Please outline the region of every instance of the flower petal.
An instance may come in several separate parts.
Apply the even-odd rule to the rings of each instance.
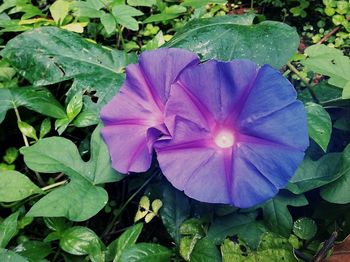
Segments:
[[[153,142],[155,141],[154,128],[161,132],[165,132],[164,123],[164,105],[168,96],[171,83],[178,77],[178,75],[185,67],[199,62],[198,57],[194,54],[184,50],[171,48],[169,49],[164,48],[154,51],[145,52],[140,55],[139,63],[127,66],[126,71],[126,79],[118,94],[101,110],[100,116],[106,127],[102,129],[102,134],[108,146],[112,160],[113,167],[120,172],[127,173],[131,171],[136,172],[142,172],[147,170],[151,163]],[[131,136],[133,139],[126,139]]]
[[[309,142],[307,135],[306,115],[303,104],[296,100],[296,92],[290,82],[286,79],[276,70],[267,65],[260,69],[247,99],[237,121],[239,124],[241,132],[284,144],[292,146],[301,150],[305,150],[308,146]]]
[[[182,72],[177,82],[173,85],[167,105],[166,110],[168,115],[178,115],[188,119],[206,128],[215,122],[225,119],[235,106],[239,106],[241,97],[247,92],[252,81],[255,77],[257,73],[257,68],[256,64],[248,60],[236,60],[229,62],[224,62],[212,60],[193,67],[189,67]]]
[[[274,196],[277,191],[285,186],[294,174],[298,166],[304,158],[304,152],[295,149],[287,146],[281,146],[280,144],[266,143],[262,140],[260,144],[258,141],[248,142],[240,142],[236,150],[233,161],[234,165],[233,199],[236,206],[242,207],[246,207],[258,204]],[[241,192],[243,190],[244,197],[242,197]],[[244,169],[244,176],[242,173],[242,169]]]
[[[216,150],[210,143],[210,133],[190,121],[176,117],[175,132],[171,140],[167,141],[156,141],[155,147],[159,164],[163,173],[176,189],[183,190],[189,196],[201,201],[213,203],[229,203],[229,195],[226,189],[227,183],[225,175],[225,170],[223,154],[219,154]]]

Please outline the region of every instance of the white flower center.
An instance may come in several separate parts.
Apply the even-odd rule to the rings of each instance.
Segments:
[[[220,131],[215,137],[214,141],[217,146],[221,148],[228,148],[233,146],[235,141],[234,140],[234,135],[229,131]]]

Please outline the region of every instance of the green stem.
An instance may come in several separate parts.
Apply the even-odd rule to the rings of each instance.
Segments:
[[[57,182],[53,184],[46,186],[42,188],[40,188],[44,191],[46,191],[59,186],[66,184],[68,181],[69,180],[62,180],[64,181]]]
[[[16,115],[17,121],[17,122],[21,122],[22,121],[18,110],[14,102],[13,104],[12,102],[14,110]],[[38,181],[41,186],[45,185],[45,183],[42,178],[38,172],[34,171],[35,174]],[[27,137],[21,132],[24,143],[26,147],[29,147],[29,143]]]
[[[312,86],[309,82],[305,77],[301,75],[300,71],[289,62],[288,61],[287,65],[290,70],[297,75],[300,79],[306,86],[311,96],[314,101],[314,102],[319,103],[319,101],[317,97],[312,88]]]

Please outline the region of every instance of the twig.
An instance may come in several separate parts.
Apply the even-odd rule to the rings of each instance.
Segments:
[[[69,180],[64,180],[59,182],[43,187],[44,188],[40,188],[44,191],[46,191],[59,186],[66,184],[68,181]]]
[[[312,88],[312,86],[306,78],[302,76],[300,72],[289,62],[288,61],[287,65],[292,72],[295,73],[306,86],[311,96],[314,101],[314,102],[319,103],[319,101],[317,97]]]
[[[340,28],[338,25],[337,27],[336,27],[322,38],[317,44],[321,44],[328,40],[333,34],[337,32]]]
[[[325,242],[323,246],[317,253],[314,257],[313,261],[316,262],[323,262],[326,257],[328,252],[334,245],[334,243],[338,235],[337,231],[333,232],[329,239],[325,241]]]

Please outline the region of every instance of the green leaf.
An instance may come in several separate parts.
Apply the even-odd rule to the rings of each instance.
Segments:
[[[307,119],[309,136],[326,152],[328,144],[329,143],[332,130],[332,124],[331,119],[328,113],[321,105],[315,103],[307,103],[305,107],[307,112]]]
[[[190,261],[190,258],[194,248],[201,236],[197,234],[190,236],[185,236],[180,239],[179,250],[180,255],[187,261]]]
[[[261,23],[252,25],[253,16],[245,15],[247,16],[229,16],[217,17],[206,19],[195,19],[184,26],[169,42],[164,45],[167,47],[175,47],[187,49],[199,54],[203,60],[212,59],[217,59],[227,61],[239,58],[244,58],[252,60],[260,64],[269,64],[275,68],[279,68],[286,63],[295,52],[298,46],[299,38],[295,29],[283,23],[270,21],[265,21]]]
[[[73,142],[67,139],[60,137],[54,137],[44,138],[31,147],[21,149],[21,152],[28,167],[36,171],[46,173],[53,173],[62,172],[70,178],[70,183],[54,190],[35,203],[28,213],[27,216],[65,217],[73,221],[82,221],[88,219],[93,216],[103,208],[107,202],[108,198],[107,192],[103,188],[97,185],[120,180],[123,177],[111,168],[107,147],[100,135],[100,126],[95,129],[91,139],[91,159],[87,162],[83,161],[80,156],[77,148]]]
[[[43,27],[26,32],[10,40],[0,54],[8,60],[22,75],[36,86],[49,85],[71,79],[75,79],[67,94],[69,100],[78,92],[85,94],[89,94],[94,91],[95,103],[90,98],[84,105],[83,112],[87,111],[94,114],[95,117],[92,122],[84,123],[89,125],[98,123],[98,117],[100,108],[108,102],[115,94],[119,89],[124,80],[123,73],[123,69],[130,61],[130,57],[123,52],[102,47],[86,40],[77,34],[54,27]],[[0,105],[0,120],[2,110]],[[58,118],[64,118],[61,114]],[[43,110],[43,114],[48,114]]]
[[[143,225],[142,223],[139,223],[129,228],[117,239],[112,242],[108,247],[108,251],[109,255],[113,261],[113,262],[117,262],[120,261],[121,256],[124,250],[132,246],[136,243],[137,239],[142,231]]]
[[[68,119],[71,120],[73,120],[80,112],[83,106],[83,97],[81,93],[79,91],[78,93],[73,96],[73,97],[69,102],[66,109]]]
[[[20,255],[27,258],[31,261],[40,261],[46,257],[52,252],[50,244],[48,243],[37,241],[26,241],[16,246],[14,250]]]
[[[269,228],[273,232],[280,234],[282,236],[288,237],[289,236],[293,226],[293,222],[292,217],[287,207],[288,206],[304,206],[308,204],[308,202],[304,195],[294,195],[285,191],[281,191],[277,196],[265,203],[262,207],[264,218],[265,223]]]
[[[16,171],[0,171],[0,202],[9,202],[18,201],[26,198],[34,194],[38,194],[42,193],[42,190],[32,183],[28,177]]]
[[[0,249],[0,261],[15,262],[28,262],[30,261],[21,256],[10,250],[5,249],[1,248]]]
[[[350,190],[349,192],[350,184],[350,143],[344,150],[341,158],[341,162],[338,171],[337,175],[339,178],[333,182],[321,188],[321,194],[322,198],[329,202],[333,203],[342,204],[350,203]]]
[[[56,23],[57,25],[61,25],[66,16],[68,15],[71,2],[70,2],[63,0],[56,0],[50,7],[50,12],[52,17]]]
[[[307,54],[308,58],[302,61],[302,64],[310,70],[330,77],[329,82],[331,84],[344,89],[349,84],[350,80],[350,61],[349,57],[345,56],[341,50],[323,45],[314,45],[305,49],[305,54]],[[343,98],[345,98],[344,93],[343,94]]]
[[[257,215],[255,212],[251,212],[253,213],[241,214],[234,213],[225,216],[216,218],[211,225],[208,232],[207,237],[208,238],[216,244],[221,244],[224,239],[229,236],[233,236],[233,235],[238,233],[242,227],[255,221]]]
[[[23,87],[21,88],[13,88],[9,89],[5,88],[0,88],[0,123],[3,121],[6,115],[7,111],[16,107],[17,108],[23,106],[38,113],[56,118],[60,118],[66,116],[63,108],[51,93],[47,89],[39,87]]]
[[[223,262],[229,262],[233,261],[242,262],[253,262],[257,261],[262,262],[278,261],[293,262],[297,261],[293,253],[293,248],[287,239],[281,237],[270,233],[265,233],[263,236],[256,253],[252,252],[249,248],[245,246],[240,243],[235,243],[227,239],[224,242],[221,246],[221,250]],[[242,252],[242,246],[245,247]]]
[[[293,229],[293,233],[300,238],[304,240],[308,240],[312,239],[315,235],[317,231],[317,227],[315,221],[311,219],[306,217],[303,217],[298,219],[294,222]]]
[[[192,8],[197,8],[205,6],[210,3],[224,4],[228,1],[224,0],[184,0],[182,4],[183,6],[194,7]]]
[[[75,255],[89,255],[92,262],[93,261],[105,261],[101,259],[105,258],[104,257],[102,252],[102,248],[100,240],[96,234],[91,229],[84,227],[77,226],[68,229],[64,231],[60,239],[59,243],[61,248],[68,253]]]
[[[42,122],[40,127],[40,131],[39,138],[41,139],[49,133],[51,129],[51,122],[49,118],[45,118]]]
[[[36,134],[36,130],[31,125],[27,123],[22,121],[18,121],[17,123],[20,130],[22,134],[37,141],[38,139]]]
[[[5,248],[12,238],[16,235],[18,231],[17,228],[17,224],[19,212],[15,212],[2,221],[0,225],[0,248]]]
[[[144,6],[151,7],[151,6],[156,4],[156,0],[127,0],[128,5],[135,6]]]
[[[151,243],[140,243],[132,246],[128,248],[123,251],[119,261],[122,262],[166,262],[170,261],[170,258],[172,254],[172,252],[168,249],[160,245]]]
[[[130,6],[124,5],[117,5],[113,7],[112,12],[117,22],[118,23],[123,26],[131,30],[137,31],[138,29],[138,21],[134,18],[132,17],[143,15],[143,12],[142,12],[137,9]]]
[[[103,13],[100,18],[101,22],[105,29],[107,34],[109,35],[116,32],[116,25],[117,27],[116,21],[113,15],[112,15],[108,13]]]
[[[191,254],[190,259],[191,262],[203,262],[207,261],[214,262],[221,262],[220,252],[219,251],[216,245],[211,241],[207,239],[200,239],[196,244]]]
[[[3,160],[8,164],[12,164],[17,158],[19,154],[17,149],[15,147],[11,147],[7,149],[4,156],[3,155]]]
[[[162,195],[163,206],[160,212],[160,216],[167,230],[170,235],[174,240],[176,244],[179,244],[180,236],[179,230],[182,223],[189,217],[190,213],[190,206],[188,198],[182,192],[177,190],[170,186],[165,186],[163,190]]]
[[[341,163],[341,153],[330,153],[325,155],[318,160],[314,161],[307,157],[303,161],[298,168],[295,174],[290,181],[287,188],[290,191],[295,194],[300,194],[322,186],[327,184],[339,178],[342,174],[338,172],[340,161]]]

